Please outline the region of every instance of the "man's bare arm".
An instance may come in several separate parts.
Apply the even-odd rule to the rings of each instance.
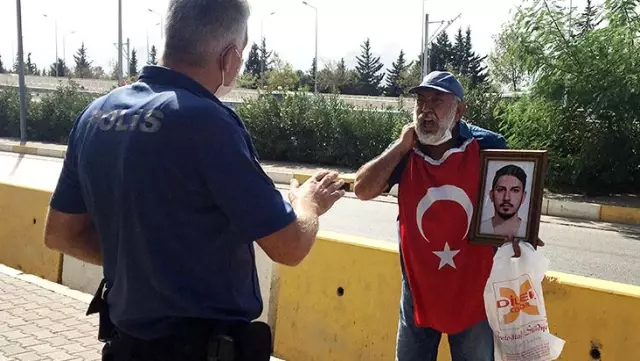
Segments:
[[[44,242],[47,247],[86,262],[102,266],[102,254],[100,246],[98,234],[92,221],[88,214],[68,214],[49,208],[45,227]]]
[[[413,125],[409,125],[404,128],[400,139],[378,157],[361,167],[356,174],[354,187],[354,191],[357,197],[362,200],[369,200],[379,196],[386,190],[389,179],[395,168],[406,154],[415,146],[415,133]]]

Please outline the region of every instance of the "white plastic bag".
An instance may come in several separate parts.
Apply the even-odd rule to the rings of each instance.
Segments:
[[[541,283],[549,265],[549,260],[534,249],[532,245],[526,242],[520,242],[521,258],[513,258],[513,246],[509,243],[499,248],[494,258],[494,264],[484,292],[485,307],[489,323],[494,333],[495,361],[549,361],[557,359],[561,354],[565,341],[553,335],[549,331]]]

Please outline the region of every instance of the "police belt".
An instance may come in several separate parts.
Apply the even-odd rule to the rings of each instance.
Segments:
[[[272,353],[272,337],[270,327],[262,322],[240,323],[201,319],[185,318],[176,322],[174,331],[170,336],[151,340],[143,340],[130,335],[116,327],[110,320],[109,311],[107,300],[108,291],[104,278],[100,284],[97,291],[88,308],[87,315],[98,313],[99,317],[98,339],[106,344],[103,350],[103,361],[138,360],[152,360],[217,361],[269,361]]]

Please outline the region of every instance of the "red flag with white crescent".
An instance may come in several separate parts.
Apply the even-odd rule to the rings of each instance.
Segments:
[[[494,254],[492,247],[469,244],[468,237],[480,182],[480,149],[477,140],[471,138],[459,148],[452,148],[439,160],[432,159],[416,149],[411,152],[399,186],[399,202],[400,242],[406,273],[414,304],[414,316],[417,326],[429,327],[448,334],[455,334],[486,319],[483,297],[483,291],[491,269]]]

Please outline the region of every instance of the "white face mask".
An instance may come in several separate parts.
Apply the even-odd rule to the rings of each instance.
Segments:
[[[229,84],[225,86],[225,77],[224,68],[222,71],[222,80],[221,84],[215,92],[214,94],[217,98],[221,98],[229,94],[235,87],[237,78],[242,67],[241,63]],[[233,49],[236,53],[241,59],[241,55],[237,49]]]
[[[418,116],[416,111],[414,111],[414,123],[417,137],[420,143],[427,145],[437,146],[444,143],[448,141],[452,138],[452,130],[454,125],[457,108],[453,107],[448,115],[447,114],[443,120],[438,122],[439,128],[436,132],[432,133],[423,132],[418,123]]]

